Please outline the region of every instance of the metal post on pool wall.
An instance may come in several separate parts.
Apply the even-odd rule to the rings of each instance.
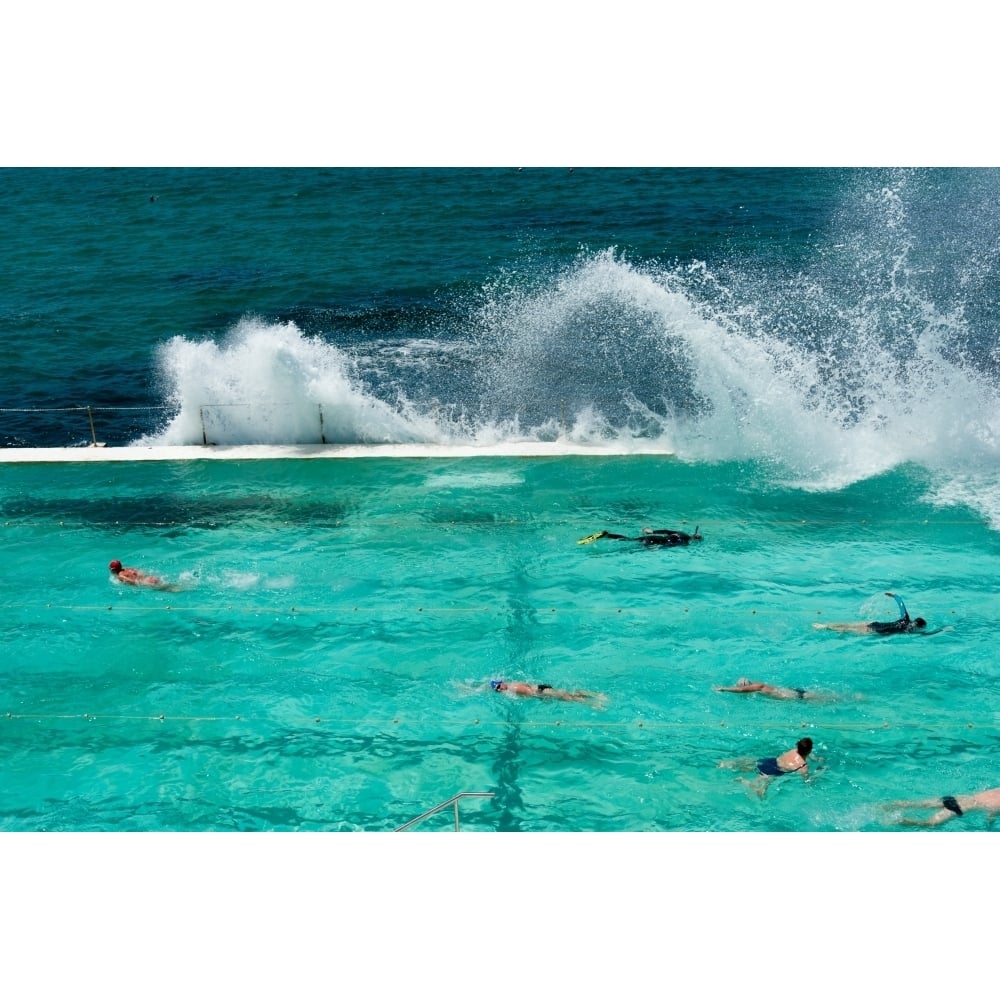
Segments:
[[[105,443],[97,441],[95,424],[92,412],[92,408],[88,404],[87,408],[92,437],[92,442],[90,446],[97,448],[105,447]]]
[[[205,430],[203,407],[201,405],[199,408],[199,413],[201,425],[203,441],[203,445],[206,446],[208,445],[206,432]]]

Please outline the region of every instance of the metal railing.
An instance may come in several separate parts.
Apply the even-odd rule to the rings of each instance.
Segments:
[[[114,423],[127,440],[154,429],[152,420],[143,421],[143,426],[134,426],[134,417],[138,414],[163,414],[174,409],[166,406],[106,406],[76,405],[78,406],[17,408],[0,407],[0,441],[6,437],[17,441],[26,435],[18,418],[27,415],[42,417],[43,432],[49,440],[57,435],[57,426],[67,435],[75,436],[83,433],[84,427],[89,428],[90,447],[103,447],[105,442],[98,439],[99,432],[95,416],[100,413],[116,415]],[[108,428],[109,421],[105,421],[101,429],[102,435]],[[37,431],[39,423],[37,419],[32,421],[32,428]],[[50,419],[46,426],[44,418],[49,415],[61,415]],[[133,419],[123,421],[122,415],[131,415]],[[85,415],[86,423],[78,418]]]
[[[459,800],[468,797],[493,798],[496,793],[484,792],[461,792],[434,807],[395,830],[394,832],[402,832],[409,829],[431,816],[453,804],[454,808],[455,831],[460,833],[459,810]]]
[[[0,407],[0,447],[35,447],[34,441],[43,440],[52,448],[61,438],[66,446],[77,446],[86,435],[90,447],[103,447],[107,444],[126,443],[161,429],[164,416],[179,416],[177,406],[109,406],[76,405],[61,407]],[[357,422],[362,416],[354,405],[318,402],[308,403],[299,400],[294,402],[252,403],[247,402],[198,404],[197,413],[201,444],[206,447],[236,439],[243,440],[271,424],[276,417],[286,423],[290,444],[331,443],[346,433],[349,437],[341,443],[359,443]],[[454,407],[442,408],[435,402],[430,413],[434,420],[458,412]],[[565,402],[560,402],[559,421],[560,434],[566,431]],[[380,434],[372,443],[392,443]],[[186,423],[186,434],[198,433]],[[291,414],[291,420],[284,421],[283,412]],[[347,422],[340,427],[338,416]]]

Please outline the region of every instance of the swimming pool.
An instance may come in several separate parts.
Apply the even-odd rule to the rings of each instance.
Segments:
[[[312,460],[287,458],[4,464],[0,496],[7,568],[0,582],[5,753],[0,784],[0,830],[144,830],[389,831],[463,790],[495,795],[460,803],[462,831],[818,831],[882,829],[888,800],[968,792],[996,783],[997,671],[994,628],[998,610],[997,538],[978,513],[935,502],[927,473],[907,466],[831,493],[781,487],[756,463],[689,464],[666,455],[442,455]],[[816,742],[814,779],[781,778],[760,799],[718,760],[780,753],[805,734]],[[938,632],[924,636],[854,636],[814,631],[813,622],[896,617],[890,589]],[[605,708],[493,694],[487,682],[498,677],[604,692]],[[605,539],[579,546],[578,539],[604,529],[636,536],[643,527],[701,528],[703,542],[664,550]],[[830,702],[786,702],[713,692],[741,676],[831,693]],[[112,558],[159,574],[182,588],[177,593],[124,587],[106,571]],[[453,830],[453,813],[445,809],[417,829]],[[982,828],[973,816],[947,830]]]

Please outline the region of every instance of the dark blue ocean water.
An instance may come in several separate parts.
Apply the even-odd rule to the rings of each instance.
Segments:
[[[4,234],[0,331],[5,352],[0,402],[9,407],[158,406],[172,402],[157,353],[172,338],[224,340],[247,315],[269,324],[294,323],[300,333],[350,351],[389,341],[464,343],[482,336],[484,288],[500,285],[489,304],[503,309],[507,284],[512,295],[535,291],[610,248],[635,261],[716,260],[756,252],[778,259],[801,252],[835,209],[839,176],[815,172],[470,170],[9,170],[0,174],[0,225]],[[7,414],[2,431],[5,443],[64,444],[74,439],[63,417],[20,422]],[[116,441],[157,424],[159,414],[104,415],[105,437]],[[453,399],[463,399],[460,378],[441,379]]]
[[[82,411],[17,414],[18,409],[94,408],[97,437],[112,445],[151,435],[171,444],[201,439],[192,429],[196,407],[322,405],[341,411],[344,440],[421,440],[553,435],[575,423],[576,438],[661,437],[680,454],[708,436],[718,453],[797,459],[780,440],[789,421],[814,420],[835,437],[867,425],[877,441],[824,441],[824,446],[888,448],[893,459],[923,458],[914,447],[900,448],[898,432],[946,437],[929,445],[932,456],[996,448],[998,172],[764,169],[334,169],[0,170],[0,444],[40,446],[87,443],[92,431]],[[278,426],[259,409],[218,434],[241,440],[295,440],[297,428]],[[354,411],[387,406],[377,427]],[[759,425],[753,440],[738,438],[733,422]]]
[[[1000,400],[997,296],[1000,172],[969,170],[510,170],[0,170],[0,443],[11,458],[23,447],[142,445],[264,444],[551,445],[549,457],[303,460],[210,462],[0,463],[6,570],[0,592],[7,749],[0,812],[2,829],[390,829],[460,790],[494,790],[494,804],[469,810],[469,824],[503,830],[851,830],[880,828],[883,800],[967,791],[995,782],[997,561],[1000,550]],[[762,802],[704,761],[781,750],[805,728],[816,734],[826,769],[813,785],[786,784]],[[813,622],[886,617],[890,589],[944,632],[907,642],[815,633]],[[496,675],[598,689],[610,697],[606,711],[496,700],[486,685]],[[705,542],[675,553],[576,541],[595,531],[701,525]],[[740,675],[831,692],[838,699],[812,708],[715,693]],[[108,559],[139,564],[183,585],[178,594],[127,590],[107,578]],[[570,455],[598,444],[605,455]]]

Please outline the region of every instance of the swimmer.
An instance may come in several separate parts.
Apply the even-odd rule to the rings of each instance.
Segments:
[[[614,540],[636,541],[647,546],[686,546],[692,541],[699,541],[703,539],[697,526],[694,533],[690,534],[674,529],[657,529],[643,528],[642,536],[632,537],[605,531],[598,532],[578,540],[578,544],[589,544],[601,538],[608,538]]]
[[[574,702],[589,702],[600,705],[606,700],[606,695],[582,690],[571,691],[559,689],[547,684],[541,683],[508,682],[497,679],[489,681],[491,690],[523,697],[535,697]]]
[[[750,784],[761,798],[763,797],[771,780],[787,774],[798,773],[804,778],[808,775],[808,764],[807,759],[813,748],[812,738],[804,737],[798,741],[795,747],[776,757],[760,758],[742,758],[721,761],[717,767],[746,771],[756,771],[758,777],[756,781]]]
[[[996,817],[1000,812],[1000,786],[968,795],[952,796],[916,801],[900,801],[887,804],[885,808],[900,809],[936,809],[937,811],[926,819],[902,818],[897,821],[900,826],[936,827],[972,811],[980,810],[987,813],[987,825],[991,827]]]
[[[715,686],[714,691],[745,694],[758,693],[768,697],[784,700],[821,700],[831,697],[801,688],[791,688],[776,686],[761,682],[740,678],[734,686]]]
[[[155,576],[146,574],[137,569],[123,566],[119,560],[115,559],[109,563],[109,569],[116,579],[127,584],[137,586],[145,586],[155,589],[175,592],[181,590],[177,586],[165,583]]]
[[[827,630],[860,634],[872,633],[879,634],[889,634],[919,632],[926,629],[927,622],[921,617],[912,620],[901,598],[891,592],[885,592],[885,596],[892,597],[897,603],[900,613],[900,618],[890,622],[824,623],[814,623],[813,628],[821,630]]]

